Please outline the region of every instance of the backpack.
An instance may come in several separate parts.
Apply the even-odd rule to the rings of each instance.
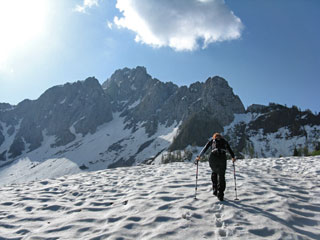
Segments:
[[[213,139],[212,146],[212,153],[216,154],[214,155],[219,155],[226,154],[226,142],[222,137],[221,139],[217,140],[219,139]]]

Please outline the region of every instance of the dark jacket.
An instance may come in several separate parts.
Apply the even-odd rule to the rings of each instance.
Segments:
[[[221,139],[211,139],[205,146],[200,153],[200,156],[204,155],[207,150],[211,147],[211,152],[209,160],[210,168],[211,166],[212,171],[217,173],[220,172],[225,172],[226,168],[226,162],[227,160],[226,153],[228,150],[230,154],[233,159],[235,156],[228,142],[223,138],[219,138]]]

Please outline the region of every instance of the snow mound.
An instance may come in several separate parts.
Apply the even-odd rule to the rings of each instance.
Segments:
[[[220,203],[212,193],[208,163],[199,163],[198,200],[194,199],[196,166],[191,163],[175,163],[163,165],[146,165],[124,168],[111,169],[65,176],[58,178],[4,186],[0,188],[0,239],[320,239],[320,193],[319,176],[320,172],[319,157],[306,157],[302,158],[276,158],[239,160],[236,164],[237,185],[239,201],[235,201],[233,169],[230,163],[226,174],[227,188],[225,193],[226,201]]]

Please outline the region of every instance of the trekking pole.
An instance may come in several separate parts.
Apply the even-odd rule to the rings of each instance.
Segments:
[[[236,179],[235,166],[234,162],[233,161],[234,175],[235,189],[235,193],[236,197],[235,200],[239,200],[237,196],[237,192]]]
[[[196,198],[197,194],[197,188],[198,174],[198,162],[200,161],[196,160],[196,166],[197,164],[196,173],[196,180],[195,191],[195,195],[194,199],[198,199]]]

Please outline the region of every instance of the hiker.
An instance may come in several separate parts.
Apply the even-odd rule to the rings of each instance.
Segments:
[[[209,165],[212,170],[211,181],[212,179],[213,194],[218,197],[219,201],[223,201],[225,188],[226,188],[225,173],[226,169],[227,161],[226,151],[228,150],[231,155],[233,162],[237,161],[236,160],[235,156],[228,142],[222,137],[220,133],[215,133],[212,138],[205,146],[201,151],[199,156],[197,156],[196,161],[200,161],[201,155],[202,157],[211,145],[211,152],[209,160]]]

